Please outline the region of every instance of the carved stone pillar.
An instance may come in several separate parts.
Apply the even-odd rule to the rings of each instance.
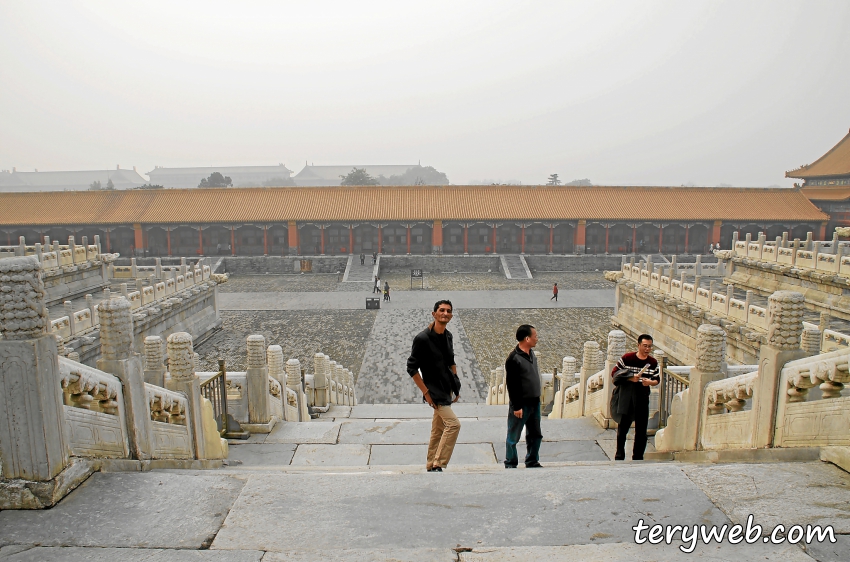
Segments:
[[[3,477],[40,481],[51,480],[65,468],[70,460],[64,434],[64,414],[59,374],[57,339],[49,333],[50,325],[40,264],[36,256],[0,259],[0,381],[0,389],[5,403],[0,409],[0,454]]]
[[[803,330],[801,337],[801,349],[805,352],[807,356],[812,356],[820,354],[822,336],[822,332],[816,328],[807,328]]]
[[[292,358],[286,362],[286,386],[295,393],[297,398],[297,409],[299,413],[299,421],[304,421],[303,413],[306,409],[305,397],[303,396],[301,383],[302,382],[300,360]]]
[[[718,326],[710,324],[702,324],[697,331],[697,357],[696,366],[690,371],[687,404],[682,446],[683,450],[697,450],[700,446],[699,436],[706,385],[710,383],[724,378],[723,367],[726,355],[726,332]]]
[[[597,366],[599,351],[599,345],[597,342],[589,341],[584,343],[583,356],[583,363],[580,372],[580,386],[579,390],[580,402],[580,407],[582,415],[584,415],[587,390],[587,379],[593,374],[598,371]]]
[[[145,355],[144,382],[158,386],[165,387],[165,372],[163,342],[161,336],[147,336],[144,341]]]
[[[247,339],[247,350],[248,366],[246,374],[246,381],[248,397],[248,423],[253,424],[267,424],[271,419],[269,399],[268,369],[266,363],[266,351],[265,338],[261,335],[249,335]]]
[[[121,295],[101,302],[97,305],[100,322],[101,357],[97,362],[97,368],[114,375],[122,381],[125,413],[127,419],[130,450],[134,458],[144,460],[152,458],[154,440],[141,357],[134,352],[134,336],[131,305],[129,301]]]
[[[767,321],[768,325],[767,342],[761,346],[759,357],[759,375],[753,394],[752,412],[753,418],[753,447],[758,448],[770,447],[773,442],[781,369],[789,361],[805,357],[807,353],[800,348],[803,329],[804,295],[794,291],[777,291],[768,298]]]
[[[327,368],[326,364],[327,356],[321,353],[314,354],[314,369],[315,403],[317,407],[326,407],[328,404],[328,383]]]
[[[607,355],[604,368],[606,375],[605,382],[603,388],[605,395],[605,401],[602,413],[606,421],[612,419],[611,410],[610,405],[614,387],[610,375],[619,359],[625,354],[626,350],[627,338],[625,332],[618,330],[611,330],[608,335]],[[606,427],[613,424],[607,423]]]
[[[187,419],[190,424],[190,430],[193,440],[196,458],[203,459],[209,458],[206,449],[206,442],[203,435],[203,422],[201,412],[201,403],[200,384],[194,372],[194,360],[193,341],[190,334],[183,332],[175,332],[168,336],[166,345],[170,371],[169,389],[185,393],[188,399],[188,406]]]

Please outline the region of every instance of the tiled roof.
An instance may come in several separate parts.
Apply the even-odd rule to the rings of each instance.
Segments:
[[[341,180],[340,176],[344,176],[350,173],[353,168],[365,169],[368,174],[376,178],[380,175],[382,175],[388,178],[393,175],[401,175],[411,168],[417,168],[417,164],[409,165],[345,165],[311,166],[306,165],[294,178],[296,181],[308,179],[321,179],[333,181],[337,186]]]
[[[821,222],[829,219],[797,189],[690,188],[668,187],[439,186],[371,187],[331,187],[306,190],[297,188],[191,189],[142,190],[111,192],[0,193],[0,225],[31,225],[239,223],[265,223],[291,220],[308,221],[515,220],[587,220],[695,221],[718,220],[744,222]]]
[[[0,173],[0,191],[60,191],[66,189],[83,190],[88,189],[93,181],[100,181],[104,188],[111,178],[116,189],[128,189],[144,184],[147,180],[133,169],[118,169],[116,170],[60,171],[22,172]]]
[[[834,187],[824,186],[818,186],[816,187],[807,187],[802,189],[801,193],[811,200],[816,201],[838,201],[850,199],[850,186],[838,186]]]
[[[829,151],[813,163],[785,173],[786,177],[805,179],[850,175],[850,132]]]

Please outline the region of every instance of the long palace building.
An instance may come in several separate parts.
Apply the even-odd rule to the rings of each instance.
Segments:
[[[0,193],[0,243],[16,244],[21,235],[31,244],[48,236],[53,240],[99,235],[104,251],[159,256],[230,255],[325,255],[380,252],[386,254],[457,254],[518,253],[541,254],[657,252],[669,253],[702,252],[711,244],[730,245],[733,232],[752,233],[765,232],[769,239],[786,232],[803,240],[810,231],[816,239],[825,239],[830,217],[806,198],[805,189],[692,188],[668,187],[463,186],[347,187],[306,188],[179,189],[34,193]]]

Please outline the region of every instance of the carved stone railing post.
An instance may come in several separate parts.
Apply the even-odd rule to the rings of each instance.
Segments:
[[[822,337],[822,333],[820,329],[814,328],[806,328],[802,331],[800,348],[809,356],[820,355]]]
[[[291,358],[286,363],[286,384],[287,388],[293,391],[297,398],[297,408],[299,419],[295,421],[304,421],[304,414],[306,411],[306,398],[302,391],[301,380],[301,367],[299,359]]]
[[[122,296],[102,301],[97,306],[100,323],[101,357],[97,362],[97,368],[115,376],[122,382],[125,411],[128,427],[130,450],[134,458],[141,460],[151,459],[154,446],[154,440],[147,398],[143,368],[140,357],[134,351],[132,312],[130,302]]]
[[[806,352],[801,349],[805,300],[803,294],[790,291],[778,291],[769,296],[767,315],[767,342],[760,347],[758,382],[753,394],[752,410],[753,414],[753,447],[758,448],[771,447],[773,442],[779,391],[785,392],[780,387],[781,370],[786,363],[806,356]]]
[[[145,357],[144,378],[144,382],[158,386],[165,387],[165,372],[163,342],[161,336],[147,336],[144,342]]]
[[[697,331],[697,359],[695,367],[690,370],[685,422],[683,432],[682,449],[691,451],[699,448],[700,442],[699,435],[702,417],[702,408],[707,384],[724,378],[723,367],[726,355],[726,332],[718,326],[710,324],[702,324]]]
[[[168,389],[184,393],[188,399],[188,411],[187,416],[194,447],[196,458],[201,459],[209,458],[207,454],[207,448],[203,433],[203,421],[201,413],[201,402],[200,383],[194,372],[194,360],[193,341],[191,335],[185,332],[175,332],[168,336],[166,345],[169,364],[170,377],[168,383]]]
[[[279,345],[270,345],[267,349],[267,353],[268,373],[270,377],[278,381],[282,387],[286,387],[286,376],[284,368],[284,364],[282,347]]]
[[[266,363],[266,351],[265,338],[261,335],[249,335],[247,339],[247,353],[248,365],[246,375],[246,381],[248,396],[248,423],[253,424],[268,424],[271,420],[268,386],[268,369]]]
[[[611,411],[610,405],[614,387],[612,381],[610,374],[613,370],[618,360],[625,354],[627,339],[625,332],[618,330],[611,330],[608,335],[607,355],[604,368],[605,374],[603,390],[605,394],[605,401],[602,412],[605,422],[605,427],[613,426]]]
[[[597,365],[599,350],[599,343],[592,341],[588,341],[584,343],[583,354],[583,363],[580,372],[580,400],[580,408],[583,416],[585,412],[585,405],[587,393],[587,379],[598,371]]]
[[[322,408],[328,406],[328,376],[326,364],[326,355],[317,352],[314,356],[314,374],[315,398],[314,402],[316,406]]]
[[[51,333],[40,264],[36,256],[0,259],[0,381],[0,388],[5,404],[0,410],[0,455],[3,477],[39,481],[51,480],[68,465],[69,455],[64,433],[64,411],[59,376],[57,340]]]

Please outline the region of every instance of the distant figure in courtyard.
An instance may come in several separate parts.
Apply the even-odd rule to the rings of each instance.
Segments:
[[[389,284],[385,280],[384,287],[384,301],[390,302],[390,288]]]
[[[361,266],[364,265],[365,265],[365,255],[366,254],[362,253],[360,255],[360,260]]]
[[[505,468],[517,468],[518,458],[516,446],[520,438],[524,426],[526,430],[526,454],[524,462],[526,468],[538,468],[542,466],[539,461],[539,451],[542,440],[540,394],[541,396],[541,378],[539,373],[538,362],[533,350],[538,340],[536,328],[528,324],[522,324],[516,331],[517,346],[509,355],[505,364],[506,382],[509,398],[508,421],[505,460]]]
[[[550,299],[550,301],[554,299],[557,304],[558,300],[558,287],[557,283],[554,283],[553,290],[553,295]]]
[[[379,280],[377,276],[375,276],[374,279],[373,289],[373,293],[374,293],[378,292],[379,288]]]
[[[382,292],[382,287],[380,277],[376,276],[375,287],[375,291],[379,294],[383,293]]]
[[[432,315],[434,320],[427,328],[415,336],[410,357],[407,362],[407,371],[423,395],[423,400],[433,408],[432,426],[426,461],[426,469],[430,472],[441,472],[449,463],[460,429],[460,422],[450,406],[459,399],[460,385],[453,350],[453,336],[446,328],[452,317],[453,307],[449,300],[441,300],[435,303]]]
[[[624,460],[626,437],[633,422],[635,426],[635,437],[632,456],[632,460],[643,460],[647,439],[647,430],[649,411],[650,387],[659,384],[658,362],[651,355],[653,341],[651,335],[643,334],[638,337],[638,351],[626,353],[618,361],[612,373],[614,388],[611,404],[612,417],[618,424],[615,460]]]
[[[372,257],[372,265],[375,265],[377,262],[377,252],[373,252]]]

